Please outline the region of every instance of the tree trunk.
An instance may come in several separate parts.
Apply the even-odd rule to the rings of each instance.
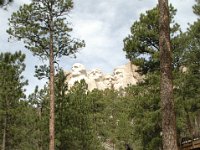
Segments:
[[[193,138],[194,134],[194,130],[192,124],[189,114],[189,113],[185,108],[186,114],[187,123],[189,131],[191,138]]]
[[[5,150],[6,142],[6,135],[7,121],[7,116],[5,116],[4,123],[3,135],[2,146],[2,150]]]
[[[6,150],[6,139],[7,127],[7,123],[8,111],[7,113],[8,109],[8,97],[6,94],[5,103],[5,113],[4,124],[3,133],[2,146],[2,150]],[[4,82],[5,83],[6,83],[5,79]]]
[[[49,127],[50,137],[50,141],[49,150],[54,150],[55,148],[55,113],[54,109],[55,105],[55,101],[54,86],[54,61],[53,44],[53,26],[52,24],[53,20],[51,21],[50,38],[50,56],[49,60],[50,66],[50,118]]]
[[[176,127],[176,122],[174,105],[173,92],[172,71],[172,56],[170,40],[170,36],[169,17],[169,13],[168,0],[158,0],[159,4],[159,33],[160,33],[159,38],[160,59],[161,82],[160,84],[161,92],[160,91],[161,103],[162,122],[163,148],[165,150],[178,150],[177,144]]]
[[[38,133],[40,133],[39,139],[37,143],[37,146],[38,150],[42,150],[42,140],[43,142],[42,137],[41,131],[42,132],[40,127],[38,127],[37,131],[38,129]],[[42,112],[42,106],[38,106],[38,109],[37,107],[38,114],[39,122],[41,122]]]

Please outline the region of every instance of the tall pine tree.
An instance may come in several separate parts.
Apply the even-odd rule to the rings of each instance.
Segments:
[[[12,54],[8,52],[6,53],[1,53],[0,56],[0,86],[0,121],[1,121],[0,125],[2,130],[0,138],[2,142],[1,147],[2,150],[6,150],[15,149],[21,144],[17,141],[19,137],[19,132],[17,132],[19,129],[20,124],[19,124],[21,116],[19,119],[18,117],[20,105],[20,100],[21,100],[25,97],[23,87],[28,83],[24,79],[22,75],[23,70],[24,72],[25,66],[24,62],[25,56],[25,55],[20,52],[17,52],[13,54]]]
[[[160,60],[160,78],[161,76],[160,87],[161,108],[162,124],[162,129],[163,149],[166,150],[178,150],[177,142],[176,129],[175,105],[174,101],[173,92],[173,88],[172,67],[172,51],[170,37],[170,20],[169,11],[168,0],[159,0],[159,40]]]
[[[50,142],[49,149],[54,150],[55,146],[55,141],[54,143],[55,135],[55,119],[54,108],[55,103],[54,82],[54,74],[55,70],[54,68],[54,64],[57,60],[59,58],[63,56],[68,56],[77,52],[78,49],[84,46],[84,42],[73,38],[69,34],[72,30],[69,25],[69,22],[66,21],[66,17],[69,13],[72,8],[73,8],[73,4],[72,0],[62,1],[64,0],[50,0],[46,1],[37,0],[33,0],[31,4],[27,5],[26,4],[20,7],[18,11],[13,13],[9,21],[10,28],[8,29],[8,33],[13,37],[17,38],[19,40],[23,40],[26,48],[33,52],[33,54],[41,57],[41,58],[49,60],[50,74],[49,86],[50,92],[50,120],[49,124],[50,136]]]

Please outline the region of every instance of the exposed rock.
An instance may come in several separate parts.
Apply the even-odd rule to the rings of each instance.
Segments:
[[[120,66],[114,69],[114,80],[113,85],[114,83],[114,89],[119,90],[128,86],[129,85],[136,85],[142,78],[137,71],[138,70],[137,66],[134,65],[130,63],[128,63],[128,64]]]
[[[94,69],[90,71],[89,70],[88,77],[90,80],[94,80],[96,84],[96,88],[100,90],[104,90],[105,89],[105,85],[103,81],[104,79],[104,77],[102,71],[99,69]]]
[[[90,79],[88,78],[86,70],[84,65],[83,65],[79,63],[76,63],[72,66],[71,71],[70,78],[69,78],[67,82],[68,82],[68,85],[69,89],[73,86],[76,81],[78,81],[78,82],[84,79],[85,81],[88,85],[88,90],[92,90],[96,88],[97,88],[96,84],[94,79]]]
[[[188,72],[188,68],[185,66],[180,66],[179,70],[183,73],[187,73]]]
[[[74,84],[75,82],[84,79],[85,81],[88,85],[88,90],[90,90],[90,91],[96,88],[100,90],[105,90],[106,88],[110,88],[112,87],[117,90],[119,90],[126,87],[130,84],[131,85],[136,85],[142,78],[137,71],[137,66],[134,65],[130,63],[115,68],[113,72],[113,74],[103,74],[101,70],[99,69],[92,69],[91,71],[87,71],[85,68],[85,66],[79,63],[76,63],[72,66],[71,71],[66,71],[67,76],[67,80],[68,86],[70,89]]]
[[[105,74],[107,75],[104,75],[104,80],[103,81],[105,86],[105,90],[107,88],[109,88],[113,87],[114,79],[113,75],[109,74]]]

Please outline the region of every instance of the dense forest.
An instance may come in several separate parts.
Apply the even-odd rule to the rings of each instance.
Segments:
[[[81,48],[85,46],[84,41],[72,38],[68,33],[73,31],[65,21],[64,14],[68,14],[73,7],[73,1],[41,1],[33,0],[32,4],[26,4],[20,7],[18,11],[13,13],[9,21],[10,28],[6,31],[14,38],[24,41],[26,48],[42,59],[49,60],[49,67],[45,65],[37,66],[35,75],[40,79],[47,78],[50,80],[44,87],[36,87],[32,94],[26,97],[24,87],[30,83],[24,78],[23,73],[26,65],[24,61],[27,57],[20,51],[13,53],[8,52],[0,53],[0,143],[1,150],[45,150],[54,145],[56,150],[115,150],[131,149],[138,150],[159,150],[163,149],[162,135],[160,86],[159,33],[159,11],[158,6],[141,14],[139,20],[135,21],[131,27],[130,32],[124,39],[124,46],[123,50],[126,54],[127,59],[139,67],[138,71],[145,79],[136,85],[131,85],[119,91],[112,89],[88,91],[85,81],[78,82],[69,90],[66,82],[67,76],[61,68],[52,67],[60,57],[65,56],[74,55]],[[200,137],[200,18],[200,0],[196,0],[193,11],[199,18],[193,23],[192,22],[184,33],[174,19],[177,10],[171,5],[169,5],[171,49],[173,53],[172,58],[173,90],[175,106],[176,122],[176,130],[178,145],[179,147],[183,138],[195,138]],[[55,141],[51,141],[51,137],[55,135]],[[52,126],[56,131],[49,130]],[[49,41],[52,41],[49,51]],[[1,6],[6,2],[0,1]],[[51,116],[52,111],[56,114]]]

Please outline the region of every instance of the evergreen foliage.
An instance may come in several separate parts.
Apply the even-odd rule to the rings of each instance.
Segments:
[[[65,82],[66,78],[66,76],[62,70],[60,70],[56,77],[55,87],[56,91],[56,126],[56,149],[62,150],[65,149],[73,150],[75,149],[80,150],[84,150],[86,149],[91,150],[95,149],[97,150],[101,148],[100,143],[98,139],[97,133],[94,128],[93,123],[92,104],[89,97],[87,93],[87,85],[83,79],[80,83],[77,82],[69,91],[67,85]]]
[[[23,76],[22,75],[23,72],[25,68],[24,60],[26,55],[22,54],[19,50],[19,52],[15,52],[14,54],[9,53],[9,52],[0,54],[0,86],[0,121],[0,125],[2,130],[0,132],[0,138],[2,142],[0,145],[2,150],[9,149],[7,150],[13,149],[17,149],[21,144],[22,138],[20,134],[20,128],[23,132],[24,131],[22,126],[24,122],[23,123],[23,119],[21,116],[23,113],[20,108],[22,107],[23,103],[24,102],[20,102],[25,98],[24,91],[24,86],[27,85],[27,81],[25,81]]]
[[[108,147],[118,150],[124,149],[128,146],[138,150],[158,150],[162,149],[162,144],[160,94],[160,69],[158,41],[159,36],[158,15],[158,8],[156,7],[141,15],[139,20],[134,23],[131,28],[131,34],[124,39],[124,50],[127,54],[127,58],[140,67],[140,71],[144,76],[144,80],[136,85],[128,87],[119,91],[112,89],[88,91],[85,81],[78,82],[69,90],[66,81],[67,77],[63,70],[58,69],[55,78],[55,150],[62,150],[66,149],[73,150],[102,150]],[[50,106],[50,86],[44,86],[41,90],[38,86],[25,102],[24,86],[28,84],[22,75],[25,68],[24,60],[26,56],[20,52],[12,53],[0,53],[0,108],[0,146],[2,150],[46,150],[49,146],[49,132],[48,128],[49,124]],[[183,137],[188,137],[192,138],[200,135],[200,85],[200,44],[200,23],[199,18],[193,23],[189,27],[186,33],[180,31],[179,25],[174,22],[174,17],[177,11],[170,5],[172,47],[174,55],[173,54],[174,95],[176,112],[177,134],[179,142]],[[72,1],[38,1],[34,0],[31,4],[20,7],[19,11],[13,14],[10,20],[10,28],[8,31],[12,36],[24,41],[26,46],[33,54],[45,59],[50,59],[50,37],[49,30],[51,25],[50,22],[55,26],[52,31],[54,40],[53,45],[54,64],[63,55],[74,55],[80,47],[84,46],[84,42],[73,38],[69,34],[72,30],[70,27],[70,23],[66,21],[64,17],[73,7]],[[45,77],[50,77],[50,67],[47,65],[36,67],[36,76],[41,79]],[[200,13],[200,2],[197,0],[193,8],[195,14],[199,17]],[[49,19],[49,6],[52,6],[52,12],[54,16],[53,23]]]
[[[0,6],[4,6],[9,4],[10,3],[14,1],[12,0],[7,0],[9,1],[5,0],[0,0]]]
[[[13,13],[9,21],[10,28],[6,31],[10,34],[10,38],[16,38],[17,40],[21,40],[25,43],[25,47],[36,55],[44,59],[49,60],[49,70],[48,66],[42,70],[45,74],[49,75],[50,106],[49,128],[50,132],[49,131],[50,142],[49,149],[54,150],[55,146],[55,101],[54,78],[55,70],[54,63],[56,63],[60,57],[65,56],[74,55],[78,50],[80,48],[84,46],[84,42],[77,39],[71,37],[70,33],[72,29],[69,24],[70,24],[66,19],[66,17],[69,13],[73,6],[73,0],[62,1],[64,0],[57,0],[43,1],[33,0],[31,4],[25,4],[20,7],[18,11]],[[46,72],[44,71],[49,71],[49,74]]]
[[[67,103],[68,101],[67,107],[67,111],[70,113],[67,125],[65,128],[65,130],[68,136],[67,140],[72,142],[70,144],[68,143],[65,148],[68,147],[68,149],[77,149],[82,150],[86,149],[91,150],[95,149],[99,150],[100,146],[97,139],[97,135],[93,128],[92,124],[91,105],[90,101],[87,98],[87,94],[86,89],[87,91],[87,85],[84,80],[81,80],[79,84],[78,81],[70,90],[68,95],[69,97]]]
[[[158,71],[160,66],[159,59],[159,20],[158,9],[157,7],[147,11],[146,12],[145,14],[141,14],[140,17],[139,21],[134,22],[131,28],[131,34],[127,36],[124,40],[124,47],[123,49],[126,53],[126,57],[135,64],[139,66],[140,66],[141,72],[145,74],[149,72]],[[170,31],[172,41],[176,39],[180,33],[180,29],[178,24],[174,22],[174,17],[176,13],[176,9],[171,5],[170,6],[170,11],[171,33]],[[174,51],[178,45],[177,46],[175,42],[171,42],[175,44],[172,47]]]
[[[131,34],[124,41],[124,49],[127,54],[127,58],[129,58],[133,63],[138,64],[141,68],[141,72],[145,74],[145,78],[144,82],[140,84],[136,87],[131,90],[130,88],[127,93],[138,93],[139,96],[134,95],[134,103],[132,108],[137,108],[132,110],[135,122],[140,121],[134,124],[134,130],[136,131],[137,135],[135,140],[143,146],[143,149],[157,149],[162,146],[161,138],[160,134],[161,132],[160,119],[159,110],[160,112],[159,95],[160,91],[159,86],[159,62],[158,58],[159,54],[158,44],[156,49],[155,43],[159,44],[158,43],[158,24],[158,15],[156,15],[156,8],[146,12],[146,15],[142,14],[139,21],[136,21],[131,28]],[[199,101],[198,94],[194,94],[199,92],[199,76],[198,59],[196,59],[198,56],[198,40],[199,40],[198,36],[199,32],[198,27],[198,21],[193,24],[187,33],[183,33],[177,34],[177,31],[180,31],[179,27],[173,20],[175,14],[175,10],[170,5],[171,21],[175,24],[170,26],[174,27],[174,29],[171,29],[171,38],[173,53],[173,65],[174,75],[175,91],[176,110],[177,120],[178,136],[179,140],[183,137],[191,135],[188,130],[188,125],[190,124],[194,127],[194,118],[192,114],[196,114],[199,110]],[[156,109],[149,113],[148,105],[152,105],[156,107]],[[182,66],[188,68],[187,73],[183,73],[181,70]],[[148,124],[149,128],[146,129],[150,133],[142,132]],[[187,118],[187,114],[189,114],[189,118],[191,118],[192,123],[189,123]],[[195,70],[190,70],[190,65]],[[145,112],[147,112],[148,116],[144,116]],[[149,119],[151,118],[157,119],[157,121]],[[155,28],[148,28],[148,26],[152,26]],[[185,94],[188,98],[183,98]],[[198,4],[193,7],[197,8]],[[156,118],[153,117],[155,113]],[[152,88],[155,92],[151,91]],[[137,99],[141,99],[138,102]],[[141,122],[143,119],[144,123]]]
[[[145,81],[145,83],[142,83],[138,86],[132,86],[127,88],[126,100],[127,99],[128,99],[132,101],[130,108],[131,108],[130,113],[131,119],[132,117],[133,131],[133,141],[135,141],[136,146],[142,148],[140,149],[149,150],[158,150],[162,148],[161,135],[161,126],[160,105],[160,97],[159,92],[160,94],[159,81],[159,77],[158,73],[154,73],[154,74],[149,75]]]
[[[39,90],[37,86],[36,87],[34,93],[30,94],[28,98],[29,106],[32,110],[33,111],[32,114],[31,118],[28,123],[32,125],[29,127],[32,132],[32,138],[31,136],[32,142],[29,144],[33,146],[33,149],[44,150],[45,150],[48,148],[49,142],[49,132],[48,128],[49,120],[49,97],[48,90],[46,86],[43,87],[43,89]]]
[[[182,71],[179,75],[179,79],[176,81],[180,83],[176,90],[180,108],[177,109],[179,112],[181,107],[183,108],[185,121],[183,127],[185,130],[184,134],[192,138],[200,135],[199,131],[199,127],[200,123],[198,120],[200,108],[200,98],[198,93],[200,92],[200,87],[199,89],[200,81],[200,63],[199,59],[200,55],[199,47],[200,29],[200,20],[198,19],[192,24],[190,24],[190,26],[188,30],[185,34],[185,47],[182,59]],[[200,16],[200,9],[199,11],[200,6],[200,2],[197,0],[196,3],[193,8],[194,12],[197,16]]]
[[[50,58],[50,31],[52,31],[53,37],[53,55],[55,59],[65,56],[72,55],[76,53],[78,49],[84,46],[84,42],[77,39],[71,37],[70,32],[73,30],[70,26],[70,22],[67,21],[66,18],[70,11],[73,7],[73,3],[71,0],[63,1],[59,0],[53,1],[43,1],[33,0],[31,4],[24,4],[22,7],[21,5],[18,11],[13,13],[9,21],[10,28],[6,31],[12,36],[9,38],[16,38],[20,40],[24,41],[26,48],[33,52],[33,54],[41,57],[45,59]]]

